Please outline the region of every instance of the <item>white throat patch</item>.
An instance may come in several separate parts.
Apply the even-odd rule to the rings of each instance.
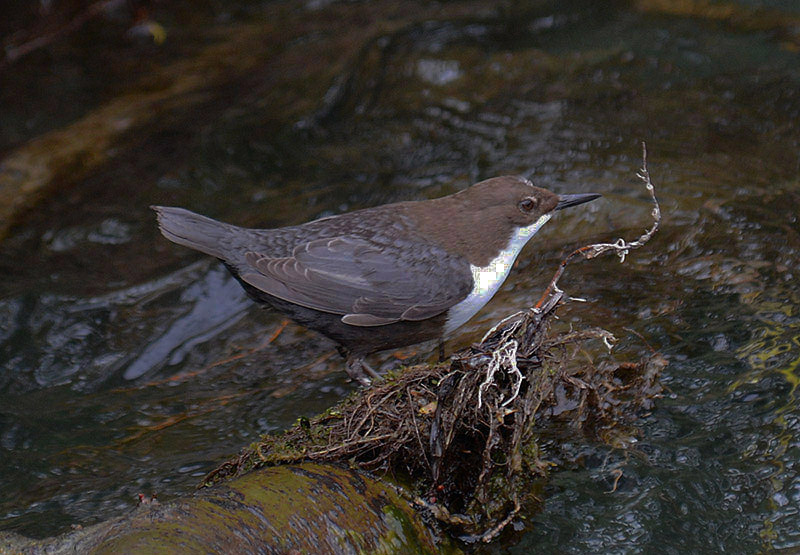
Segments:
[[[485,267],[471,266],[474,284],[471,292],[464,300],[451,308],[449,316],[444,327],[444,336],[448,335],[466,322],[473,316],[493,297],[508,275],[518,254],[534,234],[550,219],[552,214],[548,213],[543,215],[534,223],[526,227],[518,228],[511,238],[508,245]]]

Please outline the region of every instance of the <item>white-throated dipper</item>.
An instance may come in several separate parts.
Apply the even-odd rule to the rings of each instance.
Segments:
[[[432,200],[400,202],[319,219],[304,224],[274,229],[248,229],[220,222],[181,208],[155,206],[161,232],[167,239],[220,259],[254,300],[271,305],[295,321],[332,339],[344,349],[347,374],[364,385],[370,383],[367,374],[376,376],[363,359],[369,353],[444,337],[466,322],[488,302],[502,284],[521,249],[555,211],[599,198],[598,193],[559,195],[533,185],[529,180],[518,176],[503,176],[482,181],[460,192]]]

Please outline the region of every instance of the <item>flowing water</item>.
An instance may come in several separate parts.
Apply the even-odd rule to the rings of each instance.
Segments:
[[[329,407],[353,388],[331,343],[251,304],[219,263],[166,242],[157,232],[149,204],[179,205],[238,224],[274,227],[391,201],[437,197],[494,175],[516,172],[560,193],[601,192],[604,199],[556,215],[528,245],[497,297],[448,344],[450,350],[477,338],[493,321],[536,300],[565,251],[590,241],[637,237],[651,221],[649,200],[636,176],[644,139],[663,212],[662,229],[645,248],[630,254],[623,264],[611,256],[569,266],[560,286],[589,301],[567,305],[561,319],[576,326],[603,326],[619,336],[622,357],[658,350],[671,361],[663,376],[666,394],[643,420],[637,444],[625,451],[582,440],[550,449],[557,466],[547,487],[542,510],[526,516],[523,529],[500,542],[507,552],[753,552],[800,548],[800,223],[800,7],[790,1],[640,2],[401,3],[255,2],[162,5],[152,15],[168,32],[163,44],[125,34],[126,22],[108,15],[2,69],[0,173],[32,149],[29,166],[55,168],[39,202],[16,214],[0,249],[0,528],[40,537],[121,514],[134,507],[137,493],[157,492],[161,501],[189,491],[208,470],[259,436]],[[429,355],[424,347],[374,356],[373,363],[390,367],[409,354]]]

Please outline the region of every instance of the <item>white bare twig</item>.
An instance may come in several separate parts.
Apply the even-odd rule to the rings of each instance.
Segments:
[[[507,372],[512,373],[521,381],[522,376],[517,367],[516,359],[516,355],[518,344],[517,340],[506,336],[501,344],[492,351],[492,358],[486,367],[486,377],[479,387],[478,394],[478,408],[481,409],[483,402],[483,395],[494,383],[495,374],[499,371],[505,368]]]
[[[506,324],[506,323],[516,319],[505,332],[506,335],[513,334],[523,321],[523,317],[527,314],[528,310],[521,310],[504,318],[493,326],[492,328],[485,333],[480,342],[483,343],[490,337],[500,328]]]
[[[494,383],[494,379],[497,372],[503,370],[512,377],[514,391],[511,397],[503,401],[501,396],[501,407],[508,406],[518,395],[524,377],[517,365],[517,351],[520,343],[514,335],[523,319],[512,324],[504,333],[497,347],[492,350],[492,357],[486,367],[486,375],[478,390],[478,410],[483,406],[483,395]]]
[[[617,340],[615,336],[610,332],[606,330],[601,330],[602,341],[607,348],[609,352],[613,350],[614,345]]]

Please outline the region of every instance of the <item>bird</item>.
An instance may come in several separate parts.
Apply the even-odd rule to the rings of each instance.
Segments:
[[[302,224],[270,229],[252,229],[221,222],[179,207],[154,206],[160,231],[167,240],[220,259],[253,300],[271,306],[299,324],[334,340],[345,359],[345,369],[350,378],[366,386],[378,375],[364,360],[371,353],[437,339],[441,342],[478,312],[500,288],[522,248],[557,211],[588,202],[602,196],[596,193],[558,194],[536,186],[524,176],[508,175],[487,179],[453,194],[433,199],[398,202],[325,217]]]

